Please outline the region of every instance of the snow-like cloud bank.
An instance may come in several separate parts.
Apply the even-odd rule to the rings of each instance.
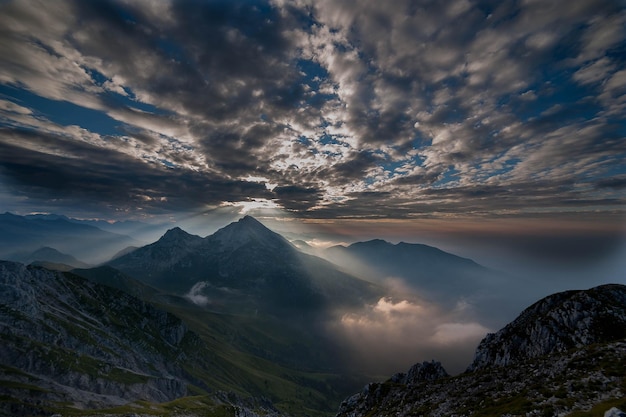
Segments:
[[[331,327],[334,333],[353,353],[354,362],[368,372],[404,371],[413,364],[420,361],[434,359],[442,362],[448,372],[457,373],[465,369],[470,363],[478,343],[490,330],[478,322],[471,319],[467,313],[468,305],[461,303],[452,311],[445,311],[439,306],[423,301],[395,300],[388,298],[380,298],[378,302],[359,311],[353,311],[341,314]]]

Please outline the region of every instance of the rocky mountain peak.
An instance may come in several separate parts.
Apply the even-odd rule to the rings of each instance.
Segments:
[[[519,317],[497,333],[487,335],[478,346],[474,361],[468,370],[474,370],[492,366],[503,366],[550,354],[562,352],[596,343],[606,343],[626,338],[626,285],[609,284],[582,291],[568,291],[550,295],[532,305],[522,312]]]
[[[418,363],[412,366],[407,373],[399,373],[392,376],[391,381],[399,384],[412,385],[427,381],[433,381],[450,376],[443,367],[441,363],[434,360],[430,362],[425,361],[421,363]]]
[[[179,227],[175,227],[169,230],[158,240],[158,244],[175,245],[194,243],[199,243],[202,239],[198,236],[190,234],[183,230]]]
[[[224,249],[232,250],[249,243],[254,242],[275,250],[292,246],[285,238],[269,229],[260,222],[251,216],[247,215],[237,221],[230,224],[219,230],[210,237],[218,241]]]

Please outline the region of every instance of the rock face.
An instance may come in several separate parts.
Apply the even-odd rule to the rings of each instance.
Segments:
[[[626,413],[615,407],[614,407],[609,410],[605,412],[604,417],[626,417]]]
[[[440,362],[430,361],[432,362],[425,362],[416,364],[411,367],[407,373],[401,373],[393,375],[390,381],[397,383],[407,385],[413,385],[427,381],[433,381],[450,376],[443,367]]]
[[[626,287],[622,285],[604,285],[585,291],[568,291],[552,295],[541,300],[524,310],[518,318],[497,333],[488,335],[480,344],[476,352],[474,362],[469,366],[470,371],[492,366],[505,366],[548,354],[563,352],[575,348],[597,343],[609,342],[626,338]]]
[[[380,403],[384,403],[390,392],[386,384],[371,383],[366,386],[362,392],[356,394],[342,402],[339,415],[343,415],[353,417],[367,415],[373,409],[377,408]],[[394,386],[400,386],[409,387],[416,386],[422,383],[435,381],[449,376],[448,374],[439,362],[427,362],[419,363],[411,367],[407,373],[402,373],[396,374],[390,379],[390,383]]]
[[[479,345],[474,362],[466,373],[453,377],[448,376],[437,362],[417,364],[405,374],[396,374],[386,382],[368,384],[363,391],[345,400],[340,407],[338,417],[475,416],[515,415],[538,416],[563,416],[577,410],[588,410],[594,405],[610,414],[619,412],[609,410],[616,400],[626,398],[626,285],[605,285],[585,291],[571,291],[555,294],[545,298],[528,308],[514,321],[497,333],[488,335]]]
[[[187,385],[190,381],[184,369],[185,364],[196,360],[204,347],[203,342],[177,317],[118,290],[100,285],[68,273],[54,272],[41,268],[0,261],[0,373],[3,381],[0,393],[17,400],[9,407],[17,407],[20,398],[28,398],[29,404],[63,401],[73,402],[76,406],[91,407],[116,405],[139,399],[161,402],[174,399],[187,394]]]

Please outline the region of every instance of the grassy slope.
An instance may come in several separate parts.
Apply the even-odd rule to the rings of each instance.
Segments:
[[[239,397],[268,398],[280,411],[296,416],[328,416],[335,415],[339,403],[347,396],[358,390],[372,378],[366,376],[358,377],[339,374],[319,363],[310,363],[300,349],[308,349],[314,360],[322,362],[324,358],[314,358],[315,354],[321,346],[319,341],[305,329],[286,325],[273,318],[226,315],[204,311],[197,308],[170,305],[157,307],[168,310],[184,320],[190,329],[198,333],[207,345],[207,349],[201,357],[190,358],[185,369],[196,383],[189,386],[190,396],[167,403],[155,404],[140,401],[124,406],[100,410],[77,410],[68,403],[59,403],[51,407],[42,406],[38,409],[70,416],[90,416],[96,413],[123,415],[131,413],[173,416],[182,409],[199,416],[232,416],[235,412],[233,408],[214,399],[215,391],[235,392]],[[0,389],[25,390],[36,395],[36,377],[24,374],[24,379],[33,382],[22,384],[11,382],[11,387],[3,387],[0,383]],[[0,396],[1,402],[20,402],[7,396]],[[3,372],[21,372],[4,368]]]
[[[208,346],[214,371],[211,375],[200,368],[188,369],[192,374],[215,389],[235,392],[241,395],[269,398],[281,411],[296,415],[334,415],[339,403],[348,395],[359,389],[367,382],[369,377],[358,377],[342,375],[319,363],[309,362],[324,359],[314,357],[316,353],[324,357],[319,340],[305,329],[294,328],[269,317],[254,317],[227,315],[205,312],[199,315],[197,309],[178,308],[173,310],[170,305],[170,311],[183,318],[190,328],[199,334]],[[303,355],[301,350],[308,350]]]

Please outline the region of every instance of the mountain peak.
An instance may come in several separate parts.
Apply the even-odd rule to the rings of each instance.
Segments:
[[[264,231],[271,232],[268,228],[259,221],[253,217],[249,215],[245,215],[245,216],[241,218],[235,223],[231,223],[231,225],[236,225],[239,227],[244,227],[250,229],[255,229],[260,231]]]
[[[246,215],[237,221],[230,224],[219,230],[211,237],[217,239],[224,248],[233,249],[240,247],[251,242],[255,242],[263,245],[269,248],[277,248],[285,246],[293,247],[288,241],[280,235],[272,231],[252,216]]]
[[[249,215],[245,215],[245,216],[239,219],[238,222],[249,223],[253,224],[251,223],[261,224],[260,222],[253,217]]]
[[[373,239],[363,242],[357,242],[350,245],[350,247],[382,247],[395,246],[392,244],[382,239]]]
[[[169,230],[157,241],[160,243],[169,243],[167,244],[195,241],[199,241],[202,239],[198,236],[190,234],[183,230],[179,227],[175,227]]]
[[[178,226],[167,230],[167,231],[163,236],[162,238],[168,238],[184,236],[191,236],[191,235],[183,230],[179,227]]]

